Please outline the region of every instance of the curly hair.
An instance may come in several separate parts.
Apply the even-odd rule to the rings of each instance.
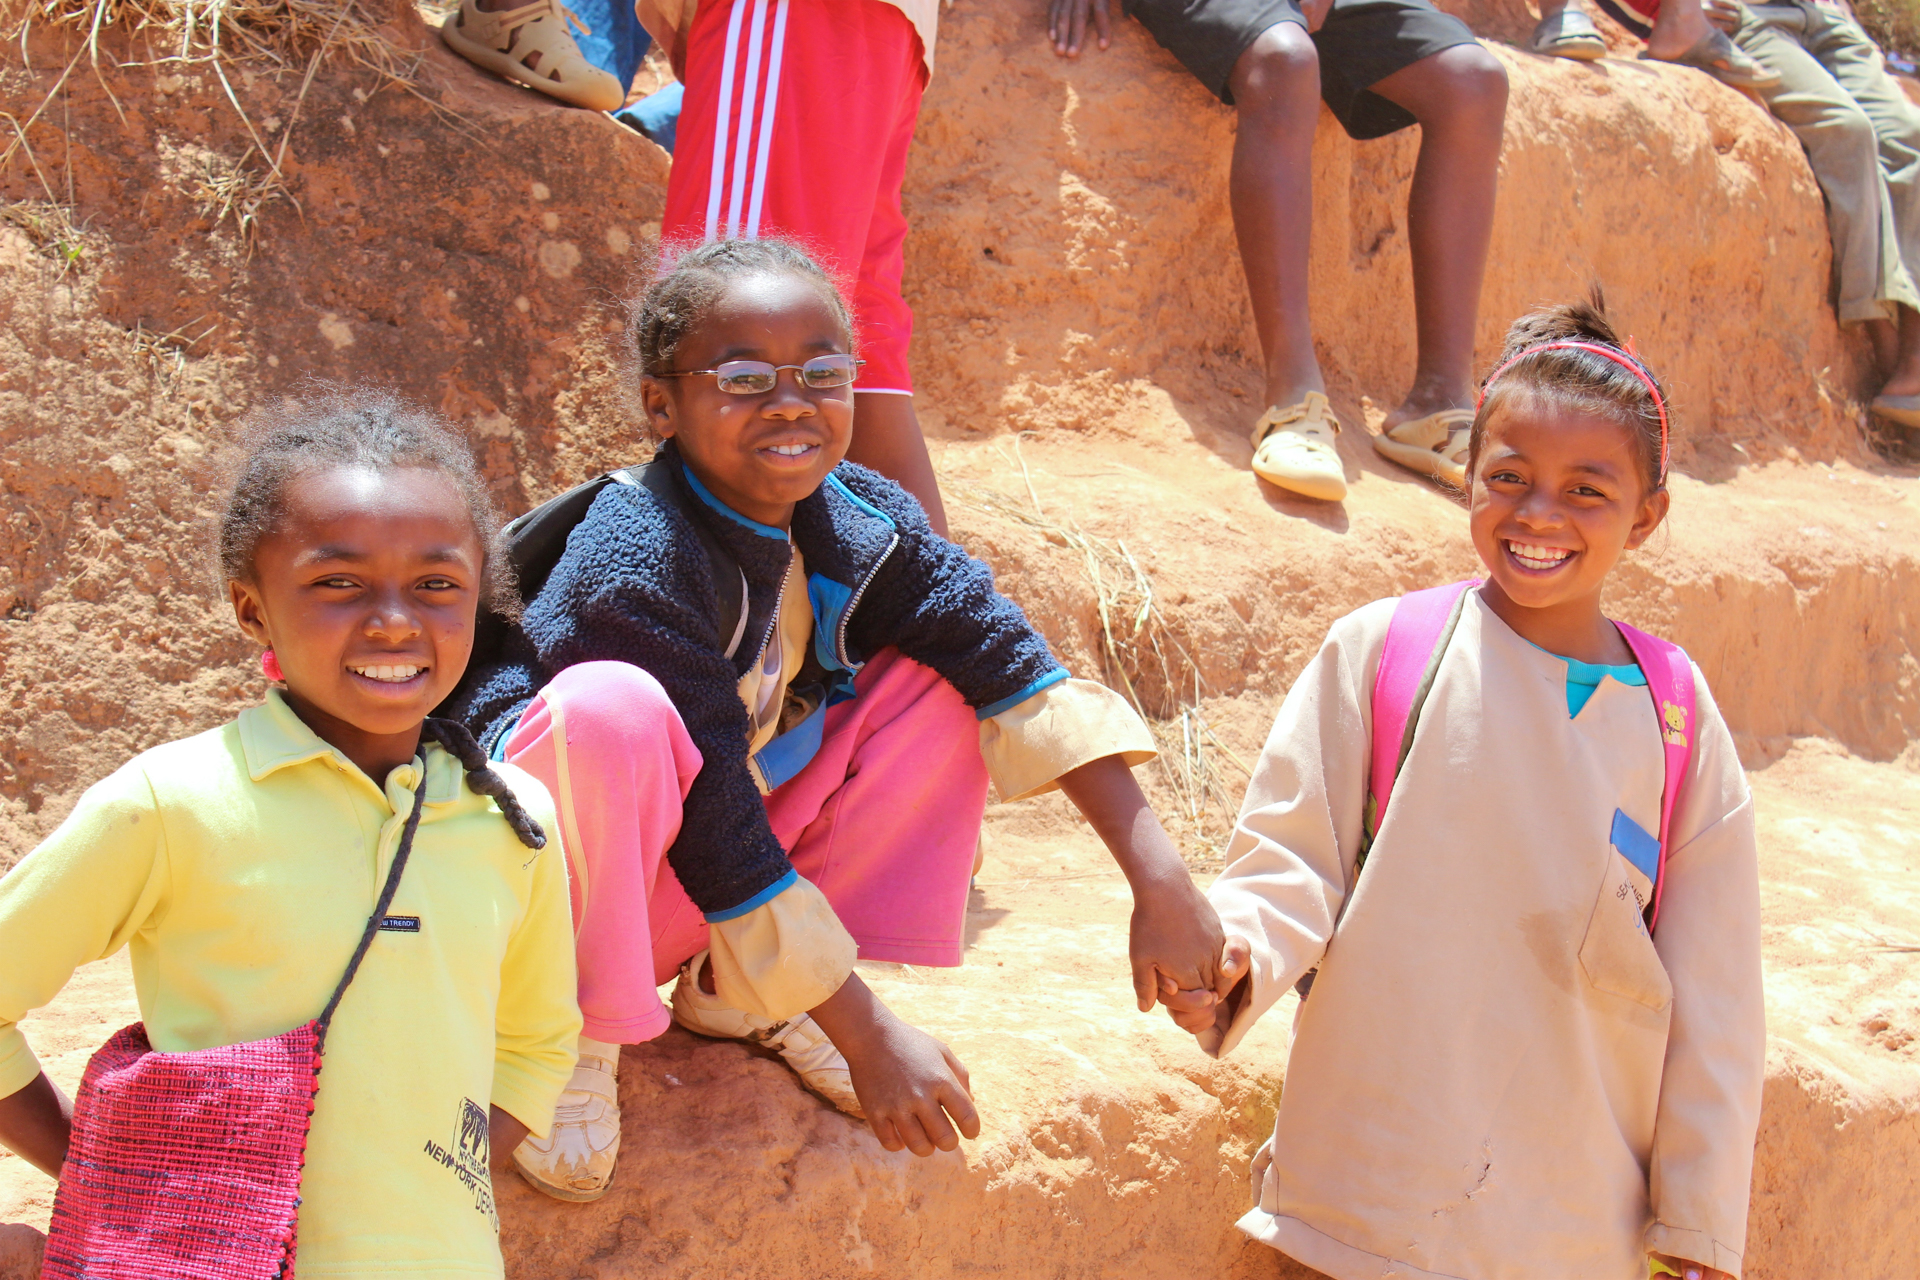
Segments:
[[[227,496],[219,519],[215,568],[222,593],[227,581],[255,582],[255,555],[260,542],[279,524],[289,483],[300,476],[324,468],[341,467],[383,471],[399,468],[420,468],[445,475],[460,492],[484,552],[480,605],[517,617],[519,600],[501,535],[501,521],[486,483],[463,436],[440,416],[406,403],[390,392],[311,382],[296,399],[252,414],[242,429],[228,464]]]
[[[1547,406],[1613,420],[1630,432],[1646,493],[1651,494],[1665,488],[1661,405],[1669,402],[1665,389],[1647,366],[1625,349],[1606,311],[1604,293],[1596,283],[1585,301],[1542,308],[1521,317],[1511,326],[1494,367],[1500,376],[1483,386],[1483,397],[1471,428],[1467,468],[1470,483],[1475,472],[1487,425],[1495,410],[1519,398],[1538,408]],[[1596,352],[1574,348],[1528,350],[1559,341],[1582,341],[1616,348],[1645,374],[1645,382],[1631,369]],[[1658,402],[1649,384],[1658,389]]]
[[[797,243],[776,236],[756,239],[727,239],[687,246],[663,246],[651,281],[628,302],[626,336],[630,381],[673,370],[679,347],[732,282],[758,275],[794,275],[815,286],[843,331],[851,353],[855,342],[853,318],[837,279]]]

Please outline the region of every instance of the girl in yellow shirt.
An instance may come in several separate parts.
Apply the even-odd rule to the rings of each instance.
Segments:
[[[242,632],[265,649],[268,695],[225,726],[147,751],[89,790],[58,830],[0,881],[0,1140],[55,1178],[68,1158],[74,1109],[38,1066],[16,1023],[57,994],[77,966],[130,947],[146,1038],[160,1055],[185,1054],[277,1036],[317,1018],[364,934],[372,940],[328,1027],[298,1193],[298,1265],[302,1277],[406,1275],[410,1278],[501,1276],[488,1159],[547,1129],[580,1032],[565,872],[550,800],[538,781],[506,764],[490,767],[463,729],[425,716],[458,682],[469,658],[476,607],[502,591],[501,561],[489,538],[498,521],[465,444],[440,422],[383,396],[333,392],[260,422],[248,438],[220,527],[219,564]],[[390,902],[369,919],[403,844],[410,848]],[[58,1201],[49,1267],[63,1239]]]

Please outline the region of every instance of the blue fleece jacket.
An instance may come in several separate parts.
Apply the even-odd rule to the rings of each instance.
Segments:
[[[611,484],[597,497],[504,650],[503,660],[471,672],[448,706],[490,748],[553,675],[579,662],[616,659],[642,667],[662,683],[705,761],[686,798],[681,831],[667,858],[690,898],[710,917],[728,914],[785,878],[792,869],[769,824],[748,764],[749,723],[737,682],[762,653],[776,623],[775,606],[790,560],[786,533],[746,519],[718,502],[685,470],[671,441],[661,449],[682,489],[677,507],[639,486]],[[990,568],[932,532],[917,501],[899,486],[867,468],[844,462],[794,511],[791,538],[805,560],[816,621],[813,659],[827,676],[849,676],[880,650],[893,647],[944,676],[983,718],[1009,708],[1066,675],[1019,607],[994,590]],[[700,520],[738,564],[747,584],[746,638],[730,660],[724,654],[719,590],[739,593],[739,583],[714,584],[712,563],[689,520]]]

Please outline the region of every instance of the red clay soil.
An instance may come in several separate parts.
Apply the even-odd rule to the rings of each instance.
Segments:
[[[316,376],[388,382],[470,427],[505,506],[515,510],[638,450],[618,380],[616,303],[656,240],[667,157],[636,134],[473,73],[396,4],[387,35],[421,57],[411,92],[339,58],[318,67],[230,66],[232,90],[271,149],[289,126],[283,197],[262,206],[248,236],[218,208],[252,139],[209,65],[127,67],[167,41],[111,28],[48,99],[80,45],[42,22],[0,52],[0,108],[31,125],[0,181],[0,463],[8,575],[0,596],[0,866],[31,849],[89,784],[141,748],[217,723],[259,692],[258,674],[209,578],[205,534],[213,456],[237,419]],[[958,0],[944,9],[941,52],[910,167],[907,286],[919,318],[915,377],[956,526],[1080,671],[1135,683],[1170,750],[1147,780],[1199,871],[1208,870],[1275,703],[1334,617],[1370,599],[1473,570],[1458,506],[1373,457],[1363,433],[1403,391],[1413,362],[1404,205],[1415,139],[1353,144],[1324,118],[1314,147],[1316,319],[1354,494],[1342,508],[1292,499],[1245,472],[1261,381],[1224,196],[1232,118],[1128,23],[1112,50],[1063,65],[1041,45],[1034,0]],[[1514,84],[1494,251],[1479,337],[1483,364],[1516,311],[1603,282],[1621,322],[1675,387],[1680,437],[1673,526],[1620,574],[1613,608],[1686,644],[1713,681],[1760,795],[1773,1046],[1748,1263],[1750,1277],[1920,1276],[1920,993],[1911,959],[1920,942],[1919,756],[1920,481],[1864,444],[1865,349],[1832,323],[1821,198],[1791,137],[1747,100],[1698,73],[1613,59],[1589,68],[1497,47]],[[875,971],[886,997],[951,1041],[972,1067],[989,1129],[962,1153],[926,1162],[889,1154],[754,1053],[673,1033],[626,1056],[626,1154],[615,1193],[581,1209],[500,1187],[512,1276],[1275,1276],[1281,1263],[1230,1230],[1285,1062],[1285,1017],[1271,1019],[1232,1063],[1209,1063],[1163,1021],[1132,1013],[1123,975],[1125,887],[1060,803],[996,809],[963,969]],[[93,1046],[134,1014],[122,960],[92,969],[28,1030],[69,1084]],[[0,1221],[44,1225],[48,1183],[0,1156]],[[1533,18],[1509,2],[1468,11],[1488,34],[1523,37]],[[0,1225],[0,1280],[26,1274],[29,1236]]]

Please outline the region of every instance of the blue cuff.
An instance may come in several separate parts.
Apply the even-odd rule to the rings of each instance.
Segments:
[[[710,924],[724,922],[752,912],[778,896],[798,881],[797,871],[791,869],[770,885],[740,904],[719,912],[706,914],[705,919]]]
[[[983,722],[1016,706],[1043,691],[1070,678],[1069,672],[1063,668],[1057,668],[1035,681],[1016,694],[976,710],[976,719]]]

